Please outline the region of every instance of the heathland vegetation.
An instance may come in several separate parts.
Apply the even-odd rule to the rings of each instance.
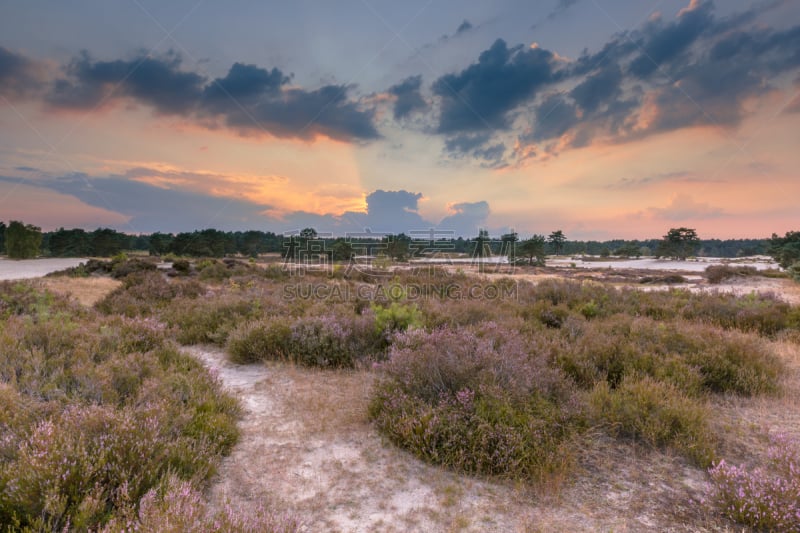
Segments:
[[[0,283],[0,521],[9,530],[154,530],[166,524],[173,530],[242,531],[295,531],[303,520],[286,509],[263,508],[240,515],[233,509],[207,505],[202,496],[222,459],[237,444],[240,405],[200,363],[182,350],[182,345],[211,344],[225,350],[231,363],[310,366],[332,372],[355,368],[370,373],[374,382],[365,415],[387,442],[428,463],[468,476],[538,487],[559,487],[580,476],[587,451],[597,439],[680,457],[685,466],[705,473],[708,485],[703,511],[724,528],[734,522],[770,530],[800,529],[799,428],[767,428],[760,437],[772,442],[767,454],[741,450],[739,433],[717,415],[729,403],[758,397],[767,403],[799,392],[786,389],[787,362],[776,353],[775,344],[800,345],[800,309],[771,294],[734,295],[674,289],[651,292],[594,281],[539,279],[534,283],[516,275],[473,276],[452,268],[371,267],[344,262],[316,269],[235,259],[172,257],[169,271],[157,268],[157,258],[119,256],[110,261],[95,260],[60,275],[115,277],[121,284],[89,309],[41,288],[36,282]],[[796,265],[797,232],[770,239],[771,252],[786,266]],[[724,265],[707,271],[708,283],[757,274],[752,269]],[[534,264],[546,245],[567,247],[563,234],[536,238],[524,262]],[[695,235],[678,230],[679,255],[697,244]]]
[[[261,267],[244,261],[175,261],[171,278],[138,260],[117,259],[106,268],[123,282],[89,311],[21,283],[2,285],[4,357],[0,364],[5,418],[0,485],[0,518],[19,527],[116,527],[141,518],[142,508],[165,519],[179,486],[199,492],[219,460],[236,442],[237,405],[195,360],[181,353],[179,344],[212,343],[224,348],[237,364],[273,361],[327,368],[367,368],[378,375],[368,412],[377,430],[391,442],[423,460],[466,474],[538,484],[574,476],[587,441],[602,432],[609,438],[684,456],[687,464],[709,470],[714,487],[709,510],[753,526],[797,528],[800,522],[782,510],[798,507],[797,475],[783,463],[796,460],[796,442],[775,440],[777,458],[765,457],[758,481],[724,463],[730,437],[715,420],[715,407],[733,397],[776,397],[782,394],[784,364],[771,347],[775,340],[800,343],[800,309],[767,294],[742,297],[677,290],[648,292],[593,283],[548,280],[533,284],[506,277],[489,279],[433,268],[416,271],[335,268],[296,276],[280,266]],[[263,527],[290,527],[293,520],[264,511],[259,519]],[[179,508],[198,517],[199,495]],[[756,482],[762,483],[745,496],[736,496]],[[769,501],[781,502],[781,513],[768,507]],[[88,275],[81,267],[71,274]]]

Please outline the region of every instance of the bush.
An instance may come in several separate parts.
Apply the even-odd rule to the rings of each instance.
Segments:
[[[254,509],[239,509],[226,505],[221,509],[212,512],[203,500],[200,490],[190,482],[169,475],[158,488],[151,489],[139,500],[138,505],[131,505],[117,518],[113,519],[102,529],[103,533],[164,531],[177,533],[181,532],[198,531],[213,533],[293,533],[300,530],[300,524],[292,515],[280,515],[261,507]]]
[[[539,481],[552,474],[564,472],[570,466],[569,440],[582,424],[578,400],[569,383],[560,372],[547,366],[542,358],[529,355],[522,337],[488,323],[482,331],[441,329],[430,333],[414,330],[398,335],[390,350],[390,360],[383,365],[384,373],[373,393],[369,411],[379,430],[392,441],[425,460],[469,473]]]
[[[626,376],[640,374],[673,384],[686,393],[696,395],[702,392],[731,392],[742,395],[753,395],[778,392],[782,363],[760,339],[736,332],[722,332],[712,327],[685,323],[664,324],[647,319],[618,316],[602,322],[586,323],[563,334],[561,342],[554,346],[552,352],[555,363],[581,387],[589,389],[602,380],[614,389]]]
[[[194,280],[169,280],[159,272],[135,272],[123,278],[123,285],[110,293],[104,298],[95,304],[95,308],[105,314],[119,314],[130,317],[151,315],[158,309],[166,306],[169,302],[178,297],[189,298],[196,298],[204,292],[203,287]]]
[[[338,314],[304,316],[292,321],[282,317],[278,317],[245,323],[233,330],[228,341],[227,349],[232,361],[242,363],[270,360],[287,360],[307,366],[352,368],[362,361],[379,359],[386,344],[383,331],[376,328],[374,315],[367,313],[360,315],[348,314],[343,311]]]
[[[10,303],[19,312],[0,323],[0,426],[0,523],[16,530],[97,530],[155,487],[169,474],[200,485],[213,474],[220,456],[228,453],[238,437],[236,422],[240,407],[196,360],[179,352],[167,342],[163,325],[151,319],[106,318],[86,309],[76,313],[53,312],[54,304],[41,305],[42,295],[23,290]]]
[[[590,400],[594,419],[607,424],[610,431],[618,436],[632,438],[654,447],[671,448],[690,458],[700,465],[709,465],[713,458],[714,450],[713,438],[707,425],[707,412],[704,407],[684,394],[675,386],[655,380],[649,377],[627,376],[613,391],[606,382],[599,383],[592,392]]]
[[[711,265],[707,267],[705,271],[708,282],[712,284],[718,284],[725,280],[736,277],[740,277],[753,276],[758,274],[757,268],[750,266]]]
[[[246,322],[236,327],[231,333],[227,342],[227,351],[232,361],[236,363],[250,363],[269,360],[281,360],[288,359],[291,348],[291,342],[292,330],[289,321],[284,319],[265,319],[260,321]]]
[[[798,441],[779,435],[771,437],[772,443],[768,453],[768,463],[753,469],[748,469],[743,466],[736,467],[721,460],[709,470],[713,486],[710,502],[722,513],[736,522],[761,530],[772,531],[800,531],[800,450]]]

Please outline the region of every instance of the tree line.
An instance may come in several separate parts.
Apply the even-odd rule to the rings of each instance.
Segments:
[[[515,232],[493,237],[484,229],[472,238],[459,237],[439,241],[429,248],[405,234],[381,235],[355,243],[353,239],[320,236],[314,228],[306,228],[291,236],[256,230],[231,232],[209,229],[174,234],[157,232],[147,235],[131,235],[104,227],[91,231],[78,228],[42,232],[40,228],[17,220],[8,223],[0,222],[0,251],[4,250],[9,258],[56,257],[111,257],[123,251],[138,250],[157,256],[169,254],[199,257],[220,257],[235,254],[254,257],[265,253],[298,254],[307,247],[310,239],[319,243],[332,260],[349,260],[353,255],[382,253],[396,260],[402,261],[421,254],[442,253],[466,254],[478,257],[513,254],[517,261],[542,265],[546,255],[650,256],[684,258],[689,256],[734,257],[762,254],[772,255],[777,261],[791,265],[800,258],[800,232],[788,232],[784,238],[775,234],[769,239],[700,239],[692,228],[672,228],[662,239],[589,241],[569,240],[561,229],[546,235],[535,234],[523,239]]]

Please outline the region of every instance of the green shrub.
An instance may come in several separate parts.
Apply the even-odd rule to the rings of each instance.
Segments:
[[[571,464],[570,439],[582,424],[579,405],[570,384],[558,371],[547,366],[542,358],[530,356],[523,339],[509,331],[488,323],[483,331],[439,329],[429,333],[416,329],[399,335],[390,350],[390,360],[383,365],[384,373],[374,390],[369,411],[379,430],[393,442],[427,461],[469,473],[540,481],[550,475],[563,473]]]
[[[283,360],[288,358],[291,348],[291,341],[292,331],[289,320],[276,318],[242,323],[233,330],[229,336],[227,343],[227,351],[232,361],[238,363],[249,363],[270,360]]]
[[[646,319],[618,316],[604,321],[587,323],[564,335],[561,342],[555,345],[552,351],[555,363],[582,388],[591,388],[601,381],[614,388],[628,375],[644,375],[673,384],[688,394],[695,395],[705,392],[731,392],[742,395],[753,395],[778,392],[782,364],[761,339],[736,332],[724,332],[710,326],[689,324],[684,322],[666,324]]]
[[[701,404],[685,395],[675,386],[655,380],[649,377],[626,376],[616,389],[611,389],[606,382],[599,383],[591,393],[590,402],[594,419],[606,424],[613,434],[634,439],[655,447],[674,449],[702,466],[708,466],[714,458],[714,440],[707,424],[708,412]]]

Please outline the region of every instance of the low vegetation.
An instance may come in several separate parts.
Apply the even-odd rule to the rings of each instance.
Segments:
[[[780,396],[785,367],[773,350],[774,340],[800,339],[800,310],[770,295],[699,294],[680,289],[647,292],[588,282],[545,280],[535,284],[502,277],[477,278],[432,267],[421,272],[376,270],[306,272],[295,278],[279,267],[261,268],[248,262],[210,260],[182,263],[169,274],[120,259],[108,273],[127,271],[120,286],[89,310],[21,283],[0,286],[1,337],[6,350],[0,356],[0,521],[18,528],[144,530],[157,523],[173,524],[175,529],[293,531],[299,527],[293,518],[268,511],[238,520],[230,511],[205,508],[200,493],[220,458],[236,443],[238,405],[195,360],[181,353],[176,344],[217,344],[236,364],[275,361],[324,368],[360,368],[377,374],[369,405],[369,418],[387,440],[428,462],[471,475],[514,480],[536,485],[569,478],[593,436],[678,455],[689,465],[708,469],[716,491],[710,501],[732,519],[756,527],[781,529],[789,516],[751,515],[748,507],[781,498],[783,508],[798,504],[797,492],[774,492],[797,481],[796,454],[775,460],[784,479],[759,485],[721,460],[727,437],[715,420],[715,407],[732,398]],[[747,275],[732,267],[721,275]]]
[[[201,520],[206,515],[196,496],[214,471],[221,455],[227,454],[238,439],[236,422],[240,409],[235,399],[222,391],[218,382],[193,358],[183,354],[169,340],[168,332],[159,321],[139,316],[131,318],[114,314],[106,317],[23,283],[0,283],[0,344],[0,475],[0,522],[13,530],[123,530],[133,516],[146,522],[171,499],[182,498],[182,506],[174,511],[186,519]],[[129,281],[125,290],[141,295],[136,284]],[[253,529],[233,524],[241,531]]]

